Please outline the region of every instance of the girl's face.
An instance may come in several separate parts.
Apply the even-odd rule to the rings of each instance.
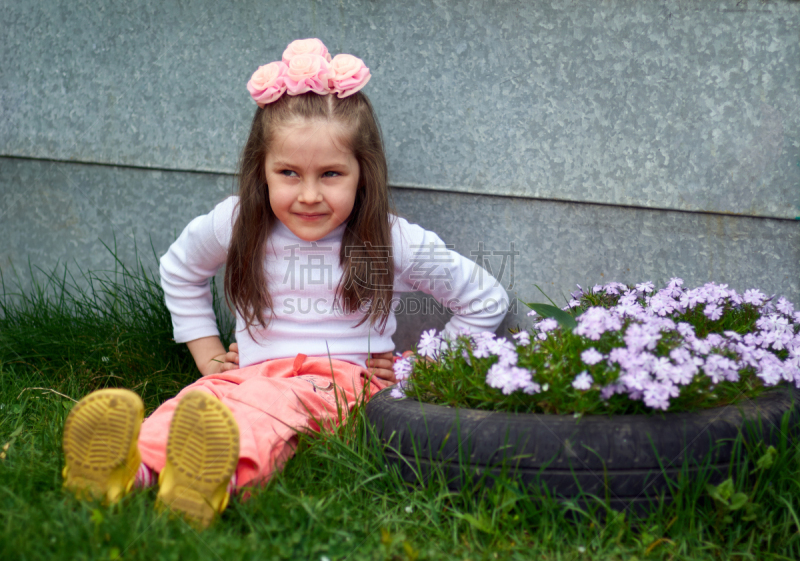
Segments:
[[[271,147],[267,155],[265,165],[270,204],[277,218],[299,238],[305,241],[315,241],[323,238],[348,219],[353,209],[359,178],[359,165],[353,154],[341,140],[343,132],[341,125],[322,121],[301,120],[295,123],[284,125],[275,131]]]

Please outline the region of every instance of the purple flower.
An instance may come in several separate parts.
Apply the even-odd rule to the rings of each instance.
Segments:
[[[743,296],[743,302],[751,304],[757,307],[762,305],[766,297],[763,293],[756,289],[750,289],[746,290]]]
[[[763,336],[759,333],[746,333],[743,339],[745,344],[751,346],[761,346],[763,342]]]
[[[674,349],[670,351],[670,357],[674,360],[676,364],[683,364],[690,361],[692,357],[690,351],[685,347],[681,346]]]
[[[427,331],[423,332],[417,350],[419,355],[427,357],[436,358],[440,349],[442,344],[442,340],[437,334],[436,329],[432,329]]]
[[[794,364],[785,364],[785,370],[787,375],[791,376],[794,382],[796,387],[800,388],[800,367]]]
[[[635,297],[636,293],[628,293],[620,299],[617,305],[612,309],[621,316],[625,316],[635,318],[640,318],[646,314],[643,307],[637,302]]]
[[[761,360],[766,352],[762,349],[742,343],[737,343],[735,346],[735,350],[738,354],[742,362],[747,365],[754,368],[758,368]]]
[[[611,311],[601,307],[591,307],[577,318],[578,327],[573,330],[575,334],[583,336],[593,340],[599,340],[601,335],[607,331],[615,331],[621,329],[622,325],[620,318]]]
[[[663,291],[660,291],[649,299],[648,306],[649,311],[654,314],[662,317],[670,313],[672,313],[679,304],[673,298]]]
[[[472,336],[473,346],[473,355],[477,358],[487,358],[490,354],[490,345],[496,337],[494,333],[486,331],[476,334]]]
[[[728,292],[728,298],[731,304],[738,307],[743,303],[743,299],[741,295],[739,295],[735,290],[731,289]]]
[[[602,400],[608,400],[612,396],[616,394],[620,394],[625,392],[625,387],[621,384],[613,383],[606,386],[601,389],[600,396]]]
[[[761,330],[761,335],[763,338],[762,344],[768,347],[771,347],[776,350],[783,350],[790,342],[794,336],[793,326],[790,325],[788,319],[777,314],[771,314],[767,316],[763,316],[756,322],[756,326]]]
[[[495,339],[487,343],[488,351],[499,358],[499,364],[510,366],[515,365],[517,362],[516,346],[514,344],[503,338],[504,339]]]
[[[676,277],[672,277],[663,292],[667,295],[673,298],[679,298],[682,293],[681,287],[684,281],[681,279]]]
[[[666,357],[657,357],[652,364],[652,373],[659,381],[668,380],[673,381],[674,372],[676,368]]]
[[[393,368],[395,376],[399,381],[403,381],[408,379],[412,371],[413,367],[412,360],[413,360],[411,356],[402,358],[394,363]]]
[[[620,291],[626,289],[626,286],[624,284],[615,282],[608,282],[603,288],[607,295],[616,295],[620,294]]]
[[[776,309],[780,312],[788,316],[791,316],[794,310],[793,304],[785,298],[781,297],[778,301],[776,305]]]
[[[707,340],[703,339],[696,339],[692,341],[691,340],[690,345],[691,349],[696,353],[700,355],[704,355],[708,354],[711,350],[712,346]]]
[[[653,382],[649,374],[646,370],[630,370],[619,376],[618,381],[624,384],[629,392],[642,391],[648,387]],[[632,397],[632,399],[640,399],[637,397]]]
[[[662,332],[670,331],[674,331],[676,328],[676,323],[672,319],[668,318],[663,318],[655,316],[651,316],[645,321],[656,329]]]
[[[654,289],[654,285],[652,282],[648,281],[647,282],[641,283],[636,285],[636,290],[641,293],[649,293],[653,291]]]
[[[520,390],[527,394],[538,393],[541,389],[539,385],[533,381],[531,372],[526,369],[514,366],[508,366],[497,363],[490,368],[486,376],[486,382],[488,386],[501,390],[503,394],[508,395],[515,391]]]
[[[605,358],[604,356],[594,348],[589,348],[582,352],[581,355],[583,362],[589,365],[593,365],[598,363]]]
[[[624,337],[627,347],[636,352],[646,349],[653,350],[661,336],[658,330],[649,324],[639,324],[633,323],[627,329]]]
[[[669,405],[669,398],[679,396],[679,391],[675,386],[668,382],[662,383],[652,382],[648,387],[644,389],[643,396],[645,404],[652,408],[666,410]]]
[[[580,300],[575,299],[571,299],[568,304],[568,305],[561,309],[565,311],[574,308],[579,307],[581,304]]]
[[[681,306],[693,310],[696,305],[705,302],[703,299],[703,294],[699,288],[694,288],[685,292],[681,296]]]
[[[406,397],[405,391],[406,383],[408,383],[404,381],[400,381],[391,389],[390,396],[393,398],[398,399]]]
[[[703,367],[705,374],[711,378],[713,383],[717,384],[725,380],[733,382],[739,381],[738,366],[735,362],[728,358],[718,354],[710,354],[706,359]]]
[[[528,346],[530,343],[530,335],[528,331],[521,331],[511,336],[518,341],[520,345],[524,346]]]
[[[611,350],[608,358],[610,362],[619,364],[622,371],[628,374],[633,374],[637,376],[641,373],[648,375],[652,368],[652,364],[655,357],[651,354],[646,352],[634,351],[626,347],[619,347]]]
[[[757,374],[767,386],[774,386],[784,377],[784,370],[783,365],[779,358],[771,353],[765,353],[761,360],[759,362],[757,369]]]
[[[687,385],[691,383],[699,370],[698,365],[694,362],[684,363],[684,364],[675,366],[671,380],[677,385]],[[702,363],[702,359],[696,359],[701,363]]]
[[[543,333],[545,333],[553,330],[558,327],[558,323],[555,319],[551,318],[546,318],[540,322],[534,327]]]
[[[716,321],[720,319],[723,313],[723,308],[718,306],[713,303],[709,303],[704,307],[703,313],[712,321]]]
[[[702,301],[706,303],[713,303],[720,304],[728,295],[727,284],[718,285],[712,282],[708,282],[700,290]]]
[[[742,340],[742,336],[737,333],[733,331],[727,330],[728,331],[724,331],[724,335],[729,339],[735,342],[738,342]]]
[[[701,358],[693,356],[687,348],[683,347],[679,347],[674,349],[670,352],[670,356],[676,364],[676,368],[673,372],[673,379],[676,384],[684,385],[689,384],[697,373],[704,362]]]
[[[583,391],[589,390],[593,382],[593,378],[585,371],[583,371],[573,380],[572,385],[574,388]]]

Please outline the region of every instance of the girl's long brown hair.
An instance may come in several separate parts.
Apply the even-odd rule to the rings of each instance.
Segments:
[[[238,215],[234,225],[225,271],[225,294],[229,305],[241,315],[248,330],[257,326],[266,327],[272,315],[272,301],[266,280],[264,264],[268,237],[277,220],[270,204],[265,169],[266,158],[276,129],[285,124],[305,120],[322,120],[341,124],[347,133],[344,141],[359,164],[359,182],[353,210],[347,221],[339,257],[343,275],[336,291],[336,297],[343,311],[350,313],[361,311],[365,315],[358,325],[367,321],[383,330],[389,315],[394,277],[391,234],[389,214],[391,210],[388,187],[388,171],[380,129],[371,104],[364,94],[358,92],[341,100],[332,94],[322,96],[312,93],[295,96],[284,95],[276,101],[256,111],[240,162]]]

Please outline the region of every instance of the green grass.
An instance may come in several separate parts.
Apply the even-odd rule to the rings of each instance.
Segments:
[[[154,512],[155,490],[135,492],[113,507],[77,500],[61,490],[63,459],[60,448],[63,423],[75,400],[100,387],[129,387],[143,396],[148,412],[198,375],[185,346],[171,342],[171,326],[158,283],[144,266],[131,271],[119,265],[117,271],[70,276],[63,267],[59,273],[28,272],[40,280],[22,294],[5,278],[0,311],[0,445],[5,451],[0,463],[0,559],[420,559],[795,559],[800,557],[800,462],[796,446],[785,443],[778,449],[772,465],[732,471],[732,490],[745,493],[746,506],[735,511],[711,499],[701,478],[676,484],[676,501],[643,518],[607,512],[601,501],[586,497],[589,506],[546,498],[538,489],[522,489],[504,479],[489,487],[478,481],[454,493],[438,476],[412,486],[401,480],[395,467],[387,466],[359,409],[338,430],[301,439],[298,451],[283,472],[245,501],[235,498],[220,520],[208,530],[198,534],[182,521]],[[763,457],[764,449],[750,451],[751,458]]]

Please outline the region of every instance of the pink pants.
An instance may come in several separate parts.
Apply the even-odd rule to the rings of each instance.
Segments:
[[[159,473],[166,463],[166,449],[170,422],[178,402],[187,392],[195,390],[205,391],[219,399],[231,410],[238,424],[240,435],[239,461],[236,472],[238,486],[254,482],[266,482],[275,470],[280,468],[294,453],[298,432],[319,431],[321,424],[338,424],[361,398],[370,397],[389,383],[370,376],[366,369],[348,362],[299,354],[296,358],[277,359],[235,370],[203,377],[186,387],[175,397],[162,404],[143,422],[138,443],[143,463]]]

